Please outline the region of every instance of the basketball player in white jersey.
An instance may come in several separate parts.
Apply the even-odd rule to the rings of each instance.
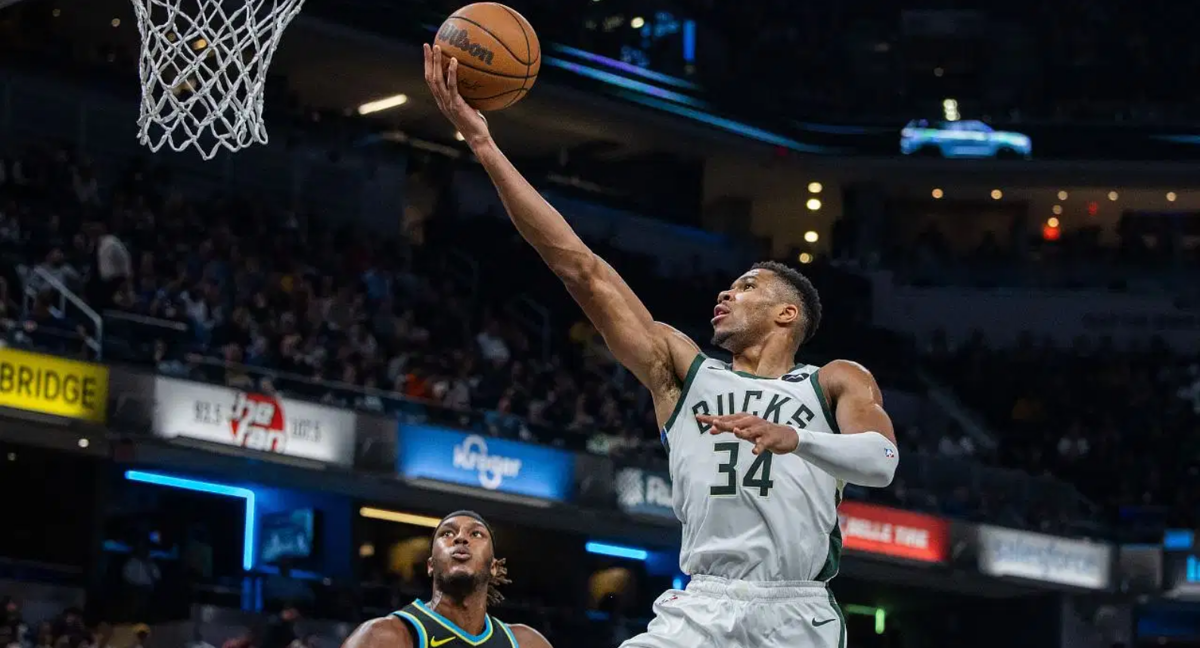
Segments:
[[[892,481],[898,458],[893,429],[874,378],[860,364],[839,360],[818,368],[793,362],[798,349],[817,330],[821,308],[816,289],[799,272],[777,263],[757,264],[718,296],[713,319],[713,343],[733,354],[731,364],[705,357],[691,339],[655,319],[616,271],[586,246],[564,219],[511,164],[492,140],[485,120],[457,95],[456,60],[443,72],[441,51],[425,46],[425,76],[439,107],[461,134],[491,178],[514,225],[560,279],[602,335],[614,356],[650,390],[669,456],[675,511],[683,526],[680,568],[692,577],[685,590],[670,590],[654,604],[656,616],[644,633],[624,643],[622,648],[845,648],[845,621],[826,584],[838,571],[841,547],[837,513],[843,483],[882,488]]]

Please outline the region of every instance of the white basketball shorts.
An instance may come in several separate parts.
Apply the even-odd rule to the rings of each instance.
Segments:
[[[732,580],[708,576],[695,576],[684,590],[668,590],[653,605],[655,616],[645,632],[621,644],[621,648],[846,648],[846,626],[844,617],[832,594],[823,582],[756,582]]]

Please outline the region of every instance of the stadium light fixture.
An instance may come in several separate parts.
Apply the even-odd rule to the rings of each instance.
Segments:
[[[392,96],[369,102],[363,104],[358,107],[357,111],[359,115],[365,115],[391,109],[407,103],[408,99],[407,95],[402,94]]]
[[[369,507],[361,507],[359,511],[360,516],[367,518],[431,528],[437,528],[441,521],[440,519],[432,517]]]
[[[646,550],[598,542],[587,542],[585,546],[586,551],[590,553],[642,561],[646,561],[650,553]]]

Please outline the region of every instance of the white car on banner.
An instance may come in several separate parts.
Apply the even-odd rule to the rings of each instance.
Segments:
[[[264,394],[233,389],[225,387],[166,378],[156,378],[154,428],[156,435],[168,438],[180,437],[347,466],[353,466],[356,417],[353,412]]]

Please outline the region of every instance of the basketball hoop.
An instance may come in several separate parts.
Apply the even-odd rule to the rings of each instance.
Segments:
[[[234,153],[255,143],[267,144],[268,137],[263,118],[264,93],[269,65],[286,27],[302,8],[304,0],[133,0],[142,42],[139,68],[142,91],[138,127],[138,141],[157,153],[165,144],[177,152],[194,147],[206,161],[213,159],[222,147]]]

